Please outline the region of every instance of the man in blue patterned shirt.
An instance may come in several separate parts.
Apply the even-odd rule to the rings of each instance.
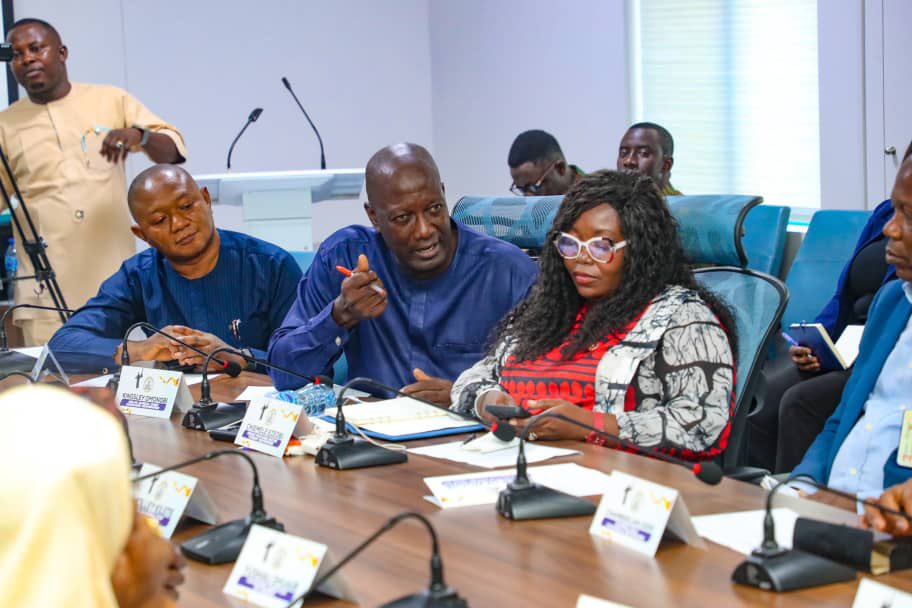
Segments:
[[[298,290],[298,297],[280,328],[273,334],[269,350],[269,360],[308,375],[327,373],[344,351],[349,367],[349,377],[365,376],[447,406],[453,379],[485,354],[490,334],[500,320],[524,297],[537,272],[537,265],[516,246],[472,230],[450,218],[438,169],[427,149],[407,142],[382,149],[371,158],[366,167],[367,202],[364,207],[372,227],[354,225],[339,230],[324,241]],[[303,382],[298,378],[270,371],[278,389],[297,387]]]
[[[156,165],[140,173],[129,187],[128,202],[134,220],[133,233],[151,247],[126,260],[118,271],[102,284],[97,295],[73,315],[48,343],[53,351],[70,359],[77,353],[118,362],[125,331],[135,322],[146,321],[207,352],[226,346],[248,350],[253,356],[264,357],[270,334],[279,326],[293,300],[302,272],[290,254],[279,247],[246,235],[215,228],[208,190],[199,188],[187,171],[173,165]],[[156,334],[144,339],[127,343],[131,360],[177,361],[184,365],[200,365],[202,357]],[[246,360],[229,354],[223,357],[246,367]]]

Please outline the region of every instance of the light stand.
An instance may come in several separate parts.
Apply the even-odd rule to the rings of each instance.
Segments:
[[[260,525],[280,531],[284,531],[284,526],[266,513],[256,465],[247,453],[237,450],[217,450],[196,458],[133,479],[134,483],[147,479],[203,461],[224,455],[235,455],[241,457],[250,465],[253,475],[252,502],[251,513],[244,519],[236,520],[214,527],[183,543],[181,547],[182,552],[189,558],[212,565],[231,562],[236,560],[253,525]]]
[[[5,186],[0,179],[0,191],[7,208],[10,212],[12,223],[20,238],[20,243],[28,258],[34,270],[34,275],[11,278],[6,278],[7,282],[31,279],[35,279],[39,285],[39,294],[46,291],[50,294],[54,307],[59,313],[62,324],[67,322],[68,316],[68,308],[45,250],[47,246],[37,230],[27,207],[5,153],[0,146],[0,159],[18,202],[27,226],[28,232],[23,228],[22,222],[13,208],[10,195]]]

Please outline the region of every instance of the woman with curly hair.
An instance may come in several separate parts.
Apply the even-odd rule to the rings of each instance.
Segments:
[[[490,405],[517,405],[534,413],[548,409],[643,446],[697,461],[715,457],[726,448],[734,399],[734,319],[724,304],[697,283],[684,257],[675,222],[655,184],[647,177],[600,170],[578,181],[567,194],[555,218],[542,253],[540,274],[528,297],[503,320],[488,355],[459,376],[452,389],[453,408],[473,413],[490,423],[493,418],[485,409]],[[579,439],[604,444],[597,435],[551,417],[536,424],[529,439]]]

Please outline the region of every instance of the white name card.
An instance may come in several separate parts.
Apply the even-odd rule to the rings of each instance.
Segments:
[[[181,372],[164,370],[137,366],[126,366],[121,369],[116,398],[117,407],[126,414],[160,418],[169,418],[175,405],[182,411],[189,410],[194,402]]]
[[[912,594],[897,589],[875,581],[869,578],[862,578],[851,608],[867,608],[871,607],[884,608],[912,608]]]
[[[286,446],[291,438],[296,424],[301,415],[302,405],[264,397],[259,397],[252,400],[249,404],[235,440],[235,444],[281,458],[284,454]]]
[[[325,545],[254,524],[224,588],[224,593],[263,608],[285,608],[293,599],[306,591],[321,572],[332,567],[332,562]],[[337,572],[319,591],[342,600],[356,601],[349,588]]]
[[[170,538],[181,518],[185,514],[204,523],[213,524],[218,523],[218,516],[213,502],[195,477],[175,471],[170,471],[136,484],[133,492],[139,511],[157,522],[164,537]],[[145,462],[137,475],[142,476],[156,472],[162,468]]]
[[[610,489],[603,495],[590,527],[590,534],[629,548],[649,556],[654,556],[666,528],[686,543],[705,550],[705,544],[696,532],[685,504],[676,490],[617,471],[613,471],[609,480]]]

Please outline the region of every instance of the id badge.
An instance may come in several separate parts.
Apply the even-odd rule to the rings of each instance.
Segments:
[[[903,467],[912,468],[912,409],[908,409],[904,412],[899,446],[897,454],[897,464]]]

